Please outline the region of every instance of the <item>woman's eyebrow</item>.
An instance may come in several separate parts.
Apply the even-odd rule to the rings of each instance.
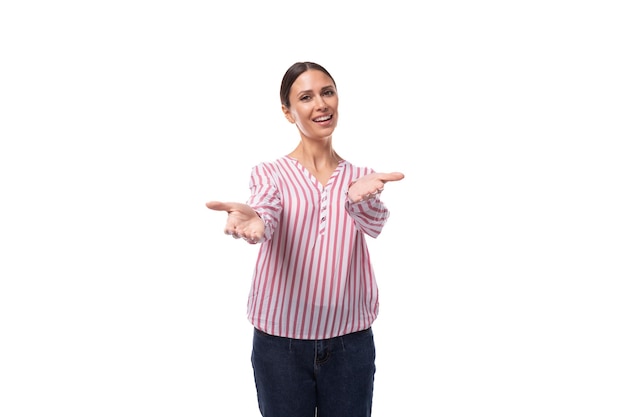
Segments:
[[[332,84],[320,88],[320,92],[321,91],[328,89],[333,89],[335,88]],[[298,95],[304,94],[305,93],[310,94],[314,91],[310,89],[309,90],[305,90],[298,92]]]

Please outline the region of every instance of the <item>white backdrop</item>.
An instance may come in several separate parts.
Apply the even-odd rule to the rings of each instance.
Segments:
[[[244,314],[256,248],[222,235],[225,215],[205,209],[207,200],[246,200],[251,166],[290,152],[298,141],[297,133],[281,114],[278,93],[282,73],[295,61],[310,60],[323,64],[338,82],[341,118],[333,140],[339,154],[357,164],[406,174],[404,181],[387,185],[383,198],[393,213],[380,238],[370,241],[381,293],[381,311],[374,327],[378,353],[374,403],[374,416],[625,416],[625,219],[625,18],[616,1],[434,2],[227,2],[126,0],[102,2],[56,1],[8,1],[0,5],[0,215],[0,414],[4,416],[258,416],[250,358],[252,329]]]

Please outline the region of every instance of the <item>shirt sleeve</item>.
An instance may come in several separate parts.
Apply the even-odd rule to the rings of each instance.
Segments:
[[[348,213],[355,222],[357,229],[370,236],[376,238],[382,231],[382,229],[390,214],[390,212],[381,200],[379,195],[377,195],[373,198],[355,203],[351,202],[347,194],[347,190],[346,188],[345,197],[345,207]]]
[[[265,227],[264,236],[260,239],[259,243],[270,240],[278,224],[279,218],[282,211],[282,199],[274,177],[270,168],[267,164],[259,164],[252,169],[249,185],[251,194],[247,202],[247,204],[255,210],[264,223]]]

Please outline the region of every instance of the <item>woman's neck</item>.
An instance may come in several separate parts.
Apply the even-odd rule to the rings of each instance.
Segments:
[[[298,160],[299,162],[308,167],[311,167],[316,170],[323,170],[329,168],[334,170],[342,159],[334,150],[330,139],[323,143],[312,143],[301,141],[298,145],[289,155],[291,157]]]

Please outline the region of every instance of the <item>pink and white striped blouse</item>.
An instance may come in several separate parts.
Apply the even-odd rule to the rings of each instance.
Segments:
[[[347,197],[347,189],[350,182],[374,171],[369,168],[356,167],[345,161],[341,161],[325,187],[295,159],[285,156],[270,163],[261,163],[252,169],[250,184],[251,195],[247,203],[255,209],[265,223],[265,234],[261,240],[248,301],[248,318],[255,327],[272,335],[300,339],[326,339],[365,329],[371,325],[378,313],[378,290],[368,251],[365,235],[377,238],[390,213],[378,197],[358,203],[351,203]]]

